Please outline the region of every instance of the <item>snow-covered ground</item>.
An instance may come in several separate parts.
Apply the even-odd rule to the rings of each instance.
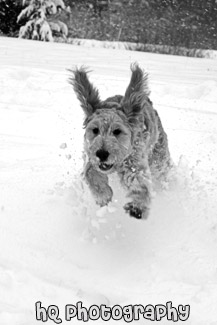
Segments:
[[[190,317],[185,323],[191,325],[217,325],[217,60],[200,59],[116,50],[86,48],[62,44],[52,44],[6,38],[0,38],[0,257],[0,325],[25,325],[40,324],[35,315],[35,302],[40,301],[44,307],[57,305],[64,325],[78,323],[74,317],[70,322],[64,320],[64,305],[82,301],[85,306],[104,304],[108,306],[137,304],[148,305],[165,304],[171,300],[174,306],[190,304]],[[144,221],[132,219],[123,212],[124,195],[115,179],[112,180],[115,193],[113,202],[106,209],[96,206],[93,199],[80,176],[82,168],[83,114],[71,87],[67,81],[69,74],[68,69],[76,65],[88,65],[92,71],[89,78],[99,87],[102,97],[124,92],[130,77],[129,65],[136,60],[150,72],[151,98],[161,117],[168,135],[171,153],[177,168],[176,179],[166,191],[156,194],[149,219]],[[140,318],[137,324],[152,324],[150,320]],[[172,323],[164,317],[159,324]],[[124,320],[114,321],[108,323],[125,324]],[[50,319],[47,324],[55,324]],[[104,324],[99,319],[96,324]]]

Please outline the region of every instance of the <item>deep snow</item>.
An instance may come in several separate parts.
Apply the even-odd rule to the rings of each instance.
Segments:
[[[94,304],[119,305],[138,304],[164,304],[171,300],[174,306],[191,304],[191,315],[185,323],[191,325],[217,325],[217,102],[217,60],[201,59],[116,50],[86,48],[62,44],[51,44],[0,37],[0,224],[0,325],[27,325],[43,323],[35,320],[34,303],[41,300],[43,306],[54,304],[59,306],[63,324],[75,324],[76,320],[64,322],[64,305],[82,301],[87,306]],[[76,65],[88,65],[93,72],[89,75],[104,98],[117,93],[123,94],[130,77],[129,65],[136,60],[150,72],[151,98],[161,117],[168,135],[171,153],[177,168],[175,179],[168,190],[156,194],[149,219],[145,221],[134,220],[123,212],[124,194],[115,178],[112,180],[115,191],[114,201],[106,209],[96,206],[80,175],[82,169],[83,115],[78,102],[68,82],[68,69]],[[147,324],[152,322],[142,319],[137,324]],[[160,324],[172,323],[163,319]],[[117,323],[124,324],[123,320]]]

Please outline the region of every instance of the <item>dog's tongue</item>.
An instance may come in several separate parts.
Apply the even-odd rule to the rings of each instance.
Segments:
[[[102,163],[99,165],[100,169],[105,171],[111,169],[113,165],[111,164]]]

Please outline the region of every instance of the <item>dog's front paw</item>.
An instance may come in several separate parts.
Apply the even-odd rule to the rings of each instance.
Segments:
[[[106,205],[110,202],[112,201],[112,199],[113,193],[111,188],[109,187],[107,187],[104,191],[100,193],[100,196],[99,193],[96,197],[96,203],[101,207],[105,206]]]
[[[137,219],[147,219],[147,218],[149,214],[149,208],[145,207],[140,207],[135,204],[136,203],[131,202],[129,203],[127,203],[124,207],[125,211],[132,217],[136,218]]]

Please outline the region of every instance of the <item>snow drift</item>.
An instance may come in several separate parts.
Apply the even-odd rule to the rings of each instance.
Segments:
[[[90,49],[62,44],[46,44],[21,40],[0,38],[0,134],[0,242],[1,246],[0,273],[0,324],[5,325],[12,324],[22,325],[39,324],[35,316],[35,303],[40,300],[43,306],[58,305],[63,324],[71,323],[64,320],[64,306],[81,300],[86,307],[95,304],[99,305],[162,304],[172,300],[174,306],[190,304],[191,310],[190,316],[186,323],[192,325],[217,325],[217,319],[217,201],[217,117],[216,113],[217,95],[217,61],[116,50]],[[93,70],[89,78],[98,86],[103,97],[124,92],[130,76],[130,63],[135,61],[150,71],[151,97],[167,131],[172,157],[176,166],[176,172],[168,188],[155,196],[150,217],[147,221],[139,221],[131,218],[123,212],[124,193],[114,176],[111,181],[115,190],[113,202],[103,209],[97,206],[82,179],[83,113],[68,81],[67,68],[84,64]],[[141,318],[137,323],[142,324],[150,322]],[[171,323],[163,318],[161,324]],[[48,324],[54,323],[49,319]]]

